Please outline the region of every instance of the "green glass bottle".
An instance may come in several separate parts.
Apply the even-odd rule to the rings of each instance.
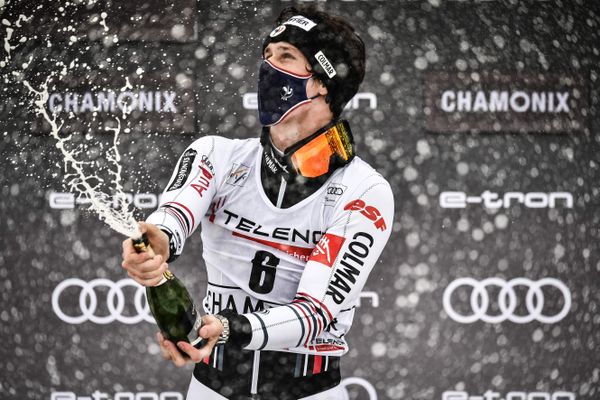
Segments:
[[[165,338],[175,343],[179,341],[184,341],[188,342],[197,348],[201,348],[205,344],[205,340],[198,335],[198,331],[202,326],[202,319],[195,307],[189,293],[181,281],[174,276],[168,269],[163,274],[163,278],[157,286],[146,287],[146,295],[149,307],[156,322],[160,330]],[[133,240],[133,245],[137,252],[149,252],[154,257],[154,253],[148,242],[145,233],[142,237]],[[188,356],[180,351],[181,355]]]

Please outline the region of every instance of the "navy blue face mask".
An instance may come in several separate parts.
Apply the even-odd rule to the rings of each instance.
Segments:
[[[260,121],[263,126],[271,126],[279,123],[291,112],[302,105],[307,103],[320,96],[319,94],[312,97],[308,98],[306,92],[307,81],[312,77],[312,74],[302,75],[297,75],[274,66],[268,60],[264,60],[260,67],[259,73],[258,94],[258,101],[259,117]]]

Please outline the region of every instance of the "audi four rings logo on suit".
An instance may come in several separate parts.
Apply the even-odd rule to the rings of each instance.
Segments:
[[[519,324],[529,323],[535,320],[542,323],[551,324],[559,322],[567,315],[571,307],[571,293],[567,286],[559,280],[554,278],[545,278],[535,281],[525,278],[515,278],[508,281],[494,277],[478,281],[472,278],[464,277],[451,282],[443,293],[443,306],[446,314],[456,322],[467,324],[479,321],[490,323],[500,323],[506,320]],[[544,315],[543,311],[546,299],[544,288],[552,288],[559,291],[562,297],[563,306],[559,312],[551,315]],[[455,310],[457,300],[453,293],[462,286],[472,288],[469,305],[472,313],[467,315],[461,314]],[[518,304],[515,288],[520,286],[527,288],[525,299],[527,314],[519,315],[515,312]],[[497,300],[500,314],[489,314],[490,298],[487,290],[492,287],[500,288]]]

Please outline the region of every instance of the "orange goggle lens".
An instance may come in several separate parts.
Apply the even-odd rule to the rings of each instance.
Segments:
[[[320,176],[328,172],[331,158],[336,154],[344,161],[348,161],[352,154],[352,146],[348,132],[343,124],[338,124],[319,135],[292,153],[291,160],[293,165],[298,173],[307,178],[312,178]]]

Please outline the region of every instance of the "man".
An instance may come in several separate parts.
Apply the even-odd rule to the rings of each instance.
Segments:
[[[207,266],[208,286],[204,304],[203,326],[198,333],[208,342],[200,350],[185,342],[173,343],[157,335],[164,357],[181,366],[190,361],[196,363],[187,399],[343,399],[345,390],[340,387],[340,356],[349,351],[344,337],[352,323],[356,301],[390,234],[393,221],[393,196],[388,182],[355,154],[349,124],[339,118],[345,104],[355,95],[364,76],[364,44],[346,21],[311,7],[288,7],[281,12],[274,29],[264,41],[258,95],[260,120],[264,127],[260,139],[232,140],[210,135],[197,140],[184,152],[157,209],[141,226],[157,255],[151,259],[147,253],[136,254],[129,239],[123,243],[123,264],[130,276],[142,285],[156,285],[167,267],[182,251],[185,239],[202,225],[203,257]]]

